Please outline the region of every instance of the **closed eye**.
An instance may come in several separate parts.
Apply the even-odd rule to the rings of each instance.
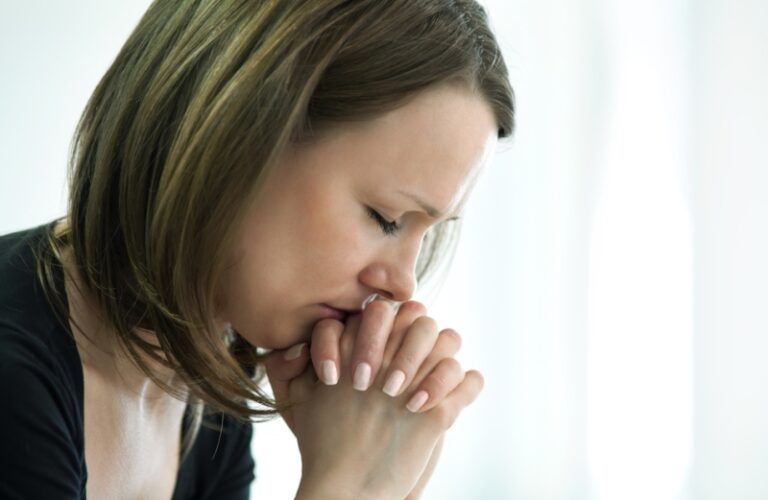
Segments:
[[[370,207],[366,207],[369,215],[373,220],[377,222],[381,229],[385,234],[390,236],[396,234],[400,230],[400,226],[395,222],[389,221],[382,216],[378,212],[374,210]]]

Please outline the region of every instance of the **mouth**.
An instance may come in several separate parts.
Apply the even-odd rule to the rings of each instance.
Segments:
[[[348,311],[335,308],[326,304],[320,304],[320,308],[322,309],[322,314],[321,318],[331,318],[343,321],[351,314]]]

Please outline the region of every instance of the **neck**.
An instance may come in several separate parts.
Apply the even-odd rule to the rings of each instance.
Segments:
[[[71,248],[67,247],[61,253],[65,279],[65,289],[69,306],[70,326],[77,345],[84,368],[96,372],[102,378],[109,381],[116,389],[138,399],[141,405],[155,405],[162,404],[173,398],[137,367],[118,344],[117,337],[113,327],[107,324],[97,307],[95,298],[88,292],[75,265]],[[175,379],[173,371],[139,350],[142,359],[158,378],[172,386],[183,390],[183,386]],[[139,336],[145,341],[157,345],[156,335],[152,331],[138,330]]]

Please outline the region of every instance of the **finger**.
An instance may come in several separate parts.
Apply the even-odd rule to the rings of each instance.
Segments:
[[[433,348],[422,363],[412,381],[410,387],[413,388],[417,387],[424,379],[437,365],[442,359],[454,357],[461,347],[461,336],[453,329],[447,328],[440,331],[436,340]]]
[[[380,367],[387,339],[392,330],[395,313],[394,308],[385,300],[375,300],[368,304],[363,313],[360,328],[356,334],[351,366],[353,370],[353,387],[358,390],[365,391],[371,385],[371,381],[375,380]]]
[[[309,399],[318,380],[315,374],[313,367],[308,363],[305,371],[300,375],[292,379],[288,382],[288,397],[287,399],[290,404],[297,404]]]
[[[420,367],[428,355],[432,352],[439,335],[436,321],[428,316],[419,316],[411,325],[403,339],[400,348],[387,368],[386,382],[383,386],[383,391],[394,398],[410,385]]]
[[[418,317],[427,315],[427,308],[421,303],[414,300],[410,300],[400,304],[394,322],[392,330],[386,345],[385,350],[382,367],[386,369],[399,350],[403,340],[408,330]]]
[[[311,347],[311,358],[314,369],[320,380],[327,385],[334,385],[338,382],[340,361],[339,350],[339,345],[341,336],[344,330],[345,325],[337,320],[328,318],[318,322],[313,329]]]
[[[288,349],[282,350],[274,350],[267,355],[264,362],[268,378],[274,394],[275,398],[278,402],[286,401],[288,393],[288,384],[290,380],[302,374],[306,368],[309,358],[307,343],[300,343]]]
[[[267,375],[275,400],[279,403],[287,403],[290,399],[289,393],[290,393],[289,385],[291,381],[300,376],[305,372],[308,365],[309,356],[307,352],[306,343],[301,343],[284,350],[274,350],[265,357],[264,363]],[[290,429],[293,429],[293,422],[292,417],[289,411],[280,411],[281,415]]]
[[[355,339],[361,324],[363,314],[361,312],[348,317],[345,322],[345,327],[341,337],[339,346],[340,352],[340,368],[341,378],[343,378],[343,374],[351,371],[351,360],[355,345]]]
[[[406,406],[413,413],[429,411],[438,404],[453,390],[463,381],[465,374],[460,363],[454,358],[443,358],[432,371],[419,385],[418,389],[414,392]]]
[[[475,400],[481,391],[484,385],[484,377],[476,370],[466,371],[463,381],[452,391],[435,407],[430,412],[425,414],[430,416],[435,419],[437,425],[446,430],[452,426],[461,411]]]

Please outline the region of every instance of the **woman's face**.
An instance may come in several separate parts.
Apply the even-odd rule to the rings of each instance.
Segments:
[[[322,304],[345,310],[358,310],[376,293],[395,301],[408,301],[416,290],[415,267],[423,236],[430,226],[459,214],[483,166],[493,154],[497,140],[497,126],[490,107],[483,98],[458,87],[441,86],[426,91],[402,107],[371,121],[341,125],[311,143],[291,146],[280,159],[261,196],[249,207],[222,281],[220,317],[254,345],[279,350],[309,339],[315,322],[329,314]],[[370,214],[371,209],[399,227],[389,234]],[[444,214],[439,216],[429,215],[416,199]]]

